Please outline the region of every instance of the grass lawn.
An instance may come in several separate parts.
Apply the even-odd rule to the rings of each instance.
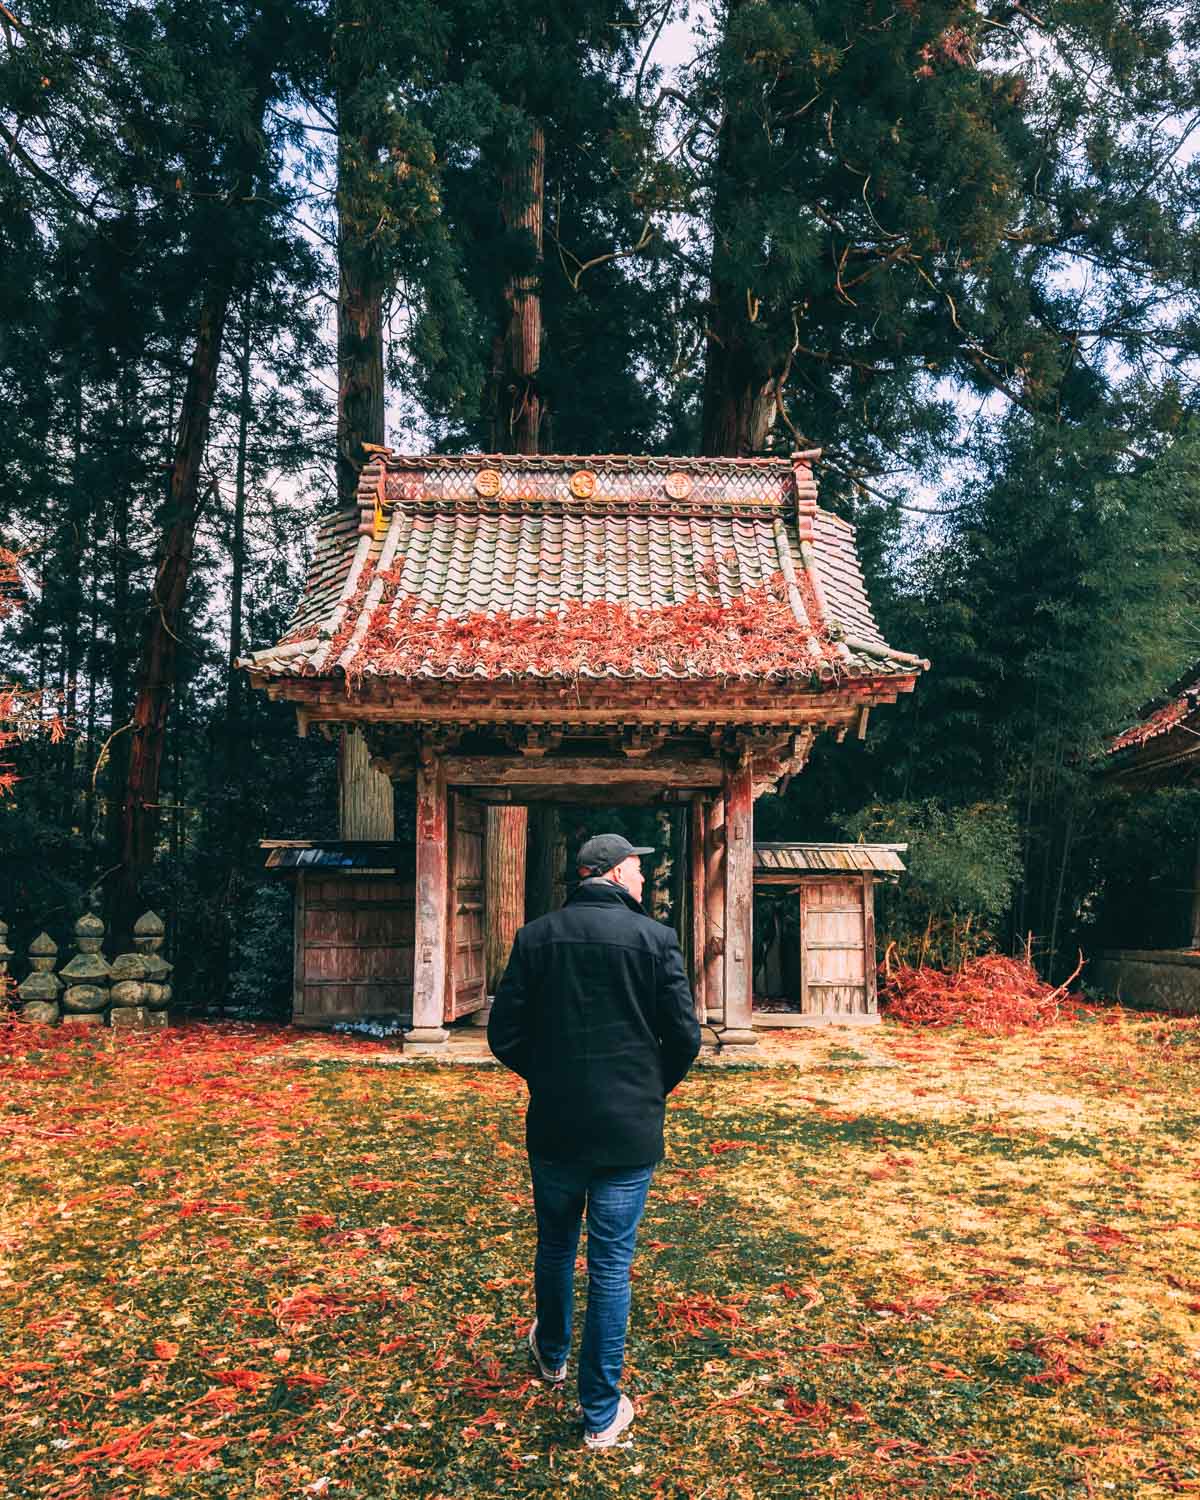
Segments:
[[[366,1067],[364,1043],[321,1043],[319,1060],[277,1055],[296,1035],[232,1027],[50,1044],[26,1055],[0,1043],[0,1495],[18,1497],[165,1496],[510,1497],[1033,1496],[1153,1497],[1200,1491],[1200,1025],[1095,1012],[1079,1022],[1009,1039],[883,1028],[867,1040],[806,1036],[794,1043],[801,1067],[694,1074],[672,1100],[668,1158],[655,1179],[636,1264],[628,1381],[640,1409],[631,1445],[600,1455],[582,1451],[573,1398],[532,1380],[521,1339],[530,1319],[532,1243],[518,1083],[496,1070]]]

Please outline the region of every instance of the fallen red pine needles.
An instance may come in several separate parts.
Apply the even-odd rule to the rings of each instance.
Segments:
[[[689,676],[707,678],[836,675],[837,662],[826,633],[800,624],[791,609],[782,575],[776,575],[765,585],[747,589],[727,601],[692,596],[655,610],[608,600],[565,600],[559,609],[540,615],[474,613],[444,618],[424,608],[418,598],[391,591],[374,610],[367,631],[347,669],[351,678],[368,670],[392,676],[436,675],[478,676],[490,680],[524,673],[575,680],[582,675]],[[342,640],[336,636],[330,651],[330,660]],[[379,575],[392,583],[395,575]]]
[[[1041,980],[1030,962],[1000,955],[987,955],[970,960],[954,972],[905,964],[881,971],[881,1003],[890,1019],[909,1026],[942,1027],[961,1023],[994,1034],[1008,1034],[1020,1028],[1043,1028],[1063,1018],[1061,1002],[1082,967],[1082,961],[1068,980],[1056,988]]]
[[[739,1326],[742,1321],[741,1305],[746,1299],[731,1299],[731,1303],[723,1304],[708,1294],[697,1294],[689,1298],[680,1298],[673,1302],[659,1302],[656,1309],[658,1322],[672,1329],[680,1329],[697,1336],[706,1330],[729,1329]]]

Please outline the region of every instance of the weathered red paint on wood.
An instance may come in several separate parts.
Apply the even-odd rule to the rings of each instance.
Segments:
[[[697,798],[691,802],[687,842],[688,876],[688,904],[690,923],[690,940],[691,978],[696,1015],[702,1026],[706,1020],[706,963],[705,959],[706,937],[706,856],[705,852],[706,804],[705,799]]]
[[[441,1040],[447,998],[450,921],[448,853],[448,805],[444,767],[436,755],[419,763],[416,778],[416,902],[413,1025],[422,1040]]]
[[[704,845],[705,891],[705,998],[708,1017],[719,1025],[724,1024],[724,996],[725,888],[724,797],[720,793],[706,804],[706,823]]]
[[[753,769],[750,757],[743,755],[737,766],[727,772],[724,789],[725,839],[725,883],[724,1024],[723,1041],[751,1043],[755,1040],[752,1025],[753,865]]]
[[[558,785],[567,780],[595,785],[644,784],[687,787],[719,785],[721,777],[720,763],[712,757],[655,756],[646,760],[636,760],[621,756],[563,756],[549,754],[543,758],[490,756],[446,757],[447,780],[453,784],[471,787],[479,785],[510,786],[547,784]]]
[[[460,680],[408,682],[380,677],[364,679],[353,699],[346,699],[344,689],[320,678],[270,677],[251,671],[252,682],[276,699],[285,698],[309,705],[308,722],[418,722],[498,724],[605,724],[617,730],[630,725],[667,723],[725,727],[731,723],[779,726],[784,731],[812,727],[852,727],[863,703],[894,702],[899,693],[913,691],[917,673],[855,677],[815,692],[807,683],[778,682],[724,685],[717,697],[710,682],[655,682],[650,694],[645,683],[620,685],[598,682],[500,684]]]

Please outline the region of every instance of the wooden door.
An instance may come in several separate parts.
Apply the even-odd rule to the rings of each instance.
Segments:
[[[486,807],[465,794],[453,793],[451,797],[449,878],[450,912],[449,936],[451,950],[448,971],[445,1018],[448,1022],[481,1009],[486,1004],[485,901],[485,861]]]
[[[865,882],[861,876],[838,879],[803,880],[800,887],[801,927],[801,1013],[827,1016],[872,1014],[875,1008],[874,942]]]

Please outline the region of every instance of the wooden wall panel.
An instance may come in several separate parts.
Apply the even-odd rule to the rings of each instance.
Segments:
[[[413,882],[384,877],[313,877],[302,873],[297,879],[293,1017],[298,1024],[313,1026],[371,1016],[412,1018],[415,890]]]
[[[873,954],[866,951],[871,924],[868,919],[867,884],[863,876],[849,879],[806,879],[800,885],[802,978],[801,985],[801,1012],[811,1015],[861,1015],[874,1011]]]

